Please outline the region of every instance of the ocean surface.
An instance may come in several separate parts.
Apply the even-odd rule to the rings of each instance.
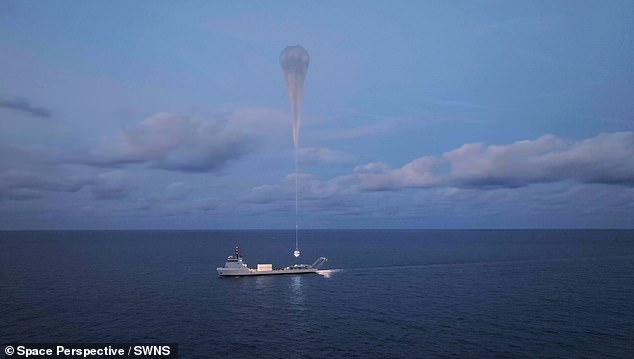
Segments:
[[[218,278],[215,270],[239,243],[245,261],[253,267],[260,262],[279,266],[293,264],[294,231],[46,231],[0,232],[0,342],[177,342],[181,358],[634,358],[634,230],[369,230],[365,231],[323,230],[300,233],[301,262],[310,263],[320,255],[330,259],[321,275]]]

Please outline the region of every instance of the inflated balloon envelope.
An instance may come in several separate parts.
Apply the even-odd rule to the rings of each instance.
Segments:
[[[308,68],[309,62],[309,54],[303,47],[296,45],[285,48],[280,55],[280,62],[284,73],[289,95],[293,117],[293,142],[296,150],[299,145],[299,133],[301,122],[301,112],[304,87],[304,82]]]
[[[297,222],[298,212],[298,160],[299,138],[301,122],[301,113],[305,79],[309,63],[309,54],[305,49],[298,45],[288,47],[283,50],[280,56],[280,63],[284,73],[291,105],[291,110],[293,117],[293,140],[295,156],[295,204],[296,230],[295,232],[296,246],[293,256],[297,257],[301,256],[298,244],[298,226]]]

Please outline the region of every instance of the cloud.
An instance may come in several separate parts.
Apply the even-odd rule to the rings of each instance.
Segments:
[[[0,199],[4,198],[5,199],[20,201],[23,200],[27,200],[38,199],[42,197],[42,192],[37,190],[26,188],[11,189],[13,190],[4,191],[0,190]]]
[[[132,178],[123,171],[113,171],[99,174],[96,177],[91,188],[93,199],[104,200],[127,198],[133,187],[132,182]]]
[[[552,135],[545,135],[534,140],[519,141],[505,145],[489,145],[482,143],[465,144],[438,157],[432,156],[421,157],[397,169],[388,169],[386,165],[381,165],[380,171],[364,171],[359,169],[379,165],[371,164],[358,168],[355,174],[364,190],[394,190],[403,188],[452,186],[461,188],[472,187],[482,188],[493,187],[519,187],[537,183],[568,181],[634,186],[634,132],[617,132],[600,134],[591,138],[574,142]]]
[[[86,179],[73,176],[65,172],[54,168],[46,167],[42,167],[38,169],[0,169],[0,199],[24,200],[35,199],[41,197],[42,192],[77,192],[89,183]]]
[[[98,149],[87,156],[80,156],[72,161],[88,164],[102,166],[118,166],[126,164],[145,163],[152,167],[185,172],[211,172],[218,171],[231,160],[239,158],[251,150],[250,143],[244,133],[233,129],[228,129],[225,122],[213,120],[203,120],[186,116],[177,115],[166,113],[158,113],[142,121],[139,125],[119,131],[117,135],[103,139]]]
[[[164,191],[168,199],[175,200],[182,200],[186,198],[194,189],[194,187],[185,182],[181,181],[176,181],[178,182],[173,182],[166,186]]]
[[[14,146],[0,145],[0,200],[6,200],[23,201],[39,199],[50,193],[76,193],[87,187],[91,192],[93,199],[112,199],[126,197],[133,188],[133,182],[131,176],[122,171],[115,171],[100,173],[89,171],[78,173],[76,168],[69,168],[62,160],[63,156],[53,150],[46,151],[40,148],[19,148]]]
[[[355,158],[353,156],[342,151],[332,149],[323,147],[305,147],[299,149],[298,155],[300,164],[305,165],[316,165],[327,164],[331,165],[336,164],[344,164],[352,162]]]
[[[8,145],[0,145],[0,200],[6,199],[15,200],[28,200],[40,198],[46,192],[77,192],[87,184],[85,178],[73,175],[57,165],[52,161],[55,151],[45,151],[41,149],[26,149]]]
[[[304,173],[297,174],[298,184],[298,193],[300,193],[300,202],[328,199],[338,195],[345,194],[352,183],[350,183],[350,177],[339,177],[326,181],[319,180],[310,174]],[[294,200],[295,188],[295,174],[291,174],[286,176],[281,184],[267,185],[258,186],[251,189],[247,195],[242,198],[242,202],[264,204],[282,201],[289,201]]]
[[[357,166],[354,168],[354,172],[358,174],[377,174],[384,173],[388,172],[391,168],[389,165],[381,162],[372,162],[374,163],[370,163],[362,165]]]
[[[393,190],[401,188],[412,187],[430,187],[438,184],[439,179],[433,171],[440,166],[440,161],[436,157],[426,156],[413,161],[398,169],[389,169],[388,165],[381,163],[373,163],[363,166],[359,166],[355,168],[355,175],[362,189],[366,190],[377,191]]]
[[[51,112],[49,109],[42,107],[38,107],[31,104],[29,100],[21,98],[15,98],[11,99],[0,99],[0,108],[4,108],[25,113],[32,115],[36,117],[47,118],[51,116]]]
[[[482,143],[465,144],[440,156],[424,156],[410,162],[399,168],[393,168],[382,162],[369,163],[355,167],[353,173],[323,181],[306,174],[300,174],[299,183],[301,196],[304,200],[334,198],[351,194],[400,190],[410,188],[438,188],[444,195],[451,196],[465,189],[476,190],[512,189],[546,183],[576,182],[583,184],[618,185],[634,188],[634,132],[603,133],[582,141],[571,141],[552,135],[545,135],[534,140],[519,141],[504,145],[489,145]],[[246,202],[261,204],[290,199],[294,189],[294,177],[290,174],[281,184],[255,187],[242,199]]]

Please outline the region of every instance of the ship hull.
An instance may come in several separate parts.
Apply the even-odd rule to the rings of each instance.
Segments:
[[[310,269],[282,269],[267,271],[262,271],[252,270],[248,271],[228,270],[219,268],[217,269],[219,277],[228,277],[251,276],[279,275],[289,275],[308,274],[317,273],[317,269],[312,268]]]

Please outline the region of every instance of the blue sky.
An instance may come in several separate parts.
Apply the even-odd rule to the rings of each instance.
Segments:
[[[634,4],[630,1],[399,1],[248,1],[234,2],[0,1],[0,229],[90,228],[137,229],[294,228],[293,126],[278,54],[288,45],[301,44],[312,55],[305,88],[300,159],[300,227],[305,228],[471,228],[634,227]]]

